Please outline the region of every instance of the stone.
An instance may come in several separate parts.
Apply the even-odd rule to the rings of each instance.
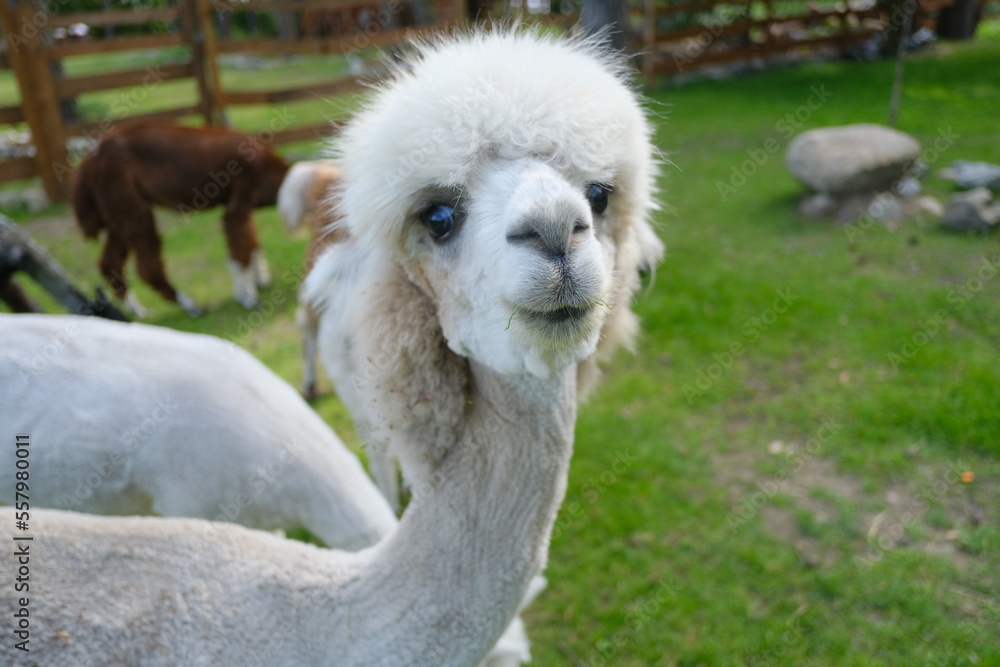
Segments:
[[[986,187],[994,191],[1000,191],[1000,166],[984,162],[955,161],[948,167],[939,171],[938,175],[942,178],[955,181],[957,188],[965,190],[980,187]]]
[[[953,195],[946,204],[941,220],[941,226],[951,231],[987,233],[993,229],[1000,221],[1000,203],[994,201],[992,192],[983,186]]]
[[[905,212],[899,198],[890,193],[880,193],[869,205],[866,210],[867,215],[873,219],[885,223],[897,223],[903,220],[905,216]]]
[[[944,206],[934,197],[926,195],[916,199],[913,207],[916,214],[924,214],[937,219],[942,218],[944,211]]]
[[[865,216],[869,207],[875,200],[875,195],[871,193],[857,194],[836,198],[837,203],[837,207],[834,218],[837,222],[844,223],[853,223]]]
[[[826,194],[821,193],[809,196],[799,202],[798,209],[799,214],[808,219],[814,219],[827,217],[832,215],[838,208],[838,201]]]
[[[892,192],[900,197],[909,198],[918,196],[922,192],[922,187],[919,181],[915,178],[911,176],[906,176],[893,185]]]
[[[795,178],[817,192],[838,195],[885,190],[905,176],[920,154],[920,143],[910,135],[890,128],[873,124],[857,124],[844,126],[813,129],[800,134],[790,141],[786,155],[786,166]]]

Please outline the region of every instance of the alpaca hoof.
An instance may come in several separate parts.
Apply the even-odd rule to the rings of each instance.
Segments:
[[[253,309],[258,305],[259,301],[256,283],[253,269],[251,265],[244,267],[233,261],[231,259],[228,264],[234,281],[234,299],[243,306],[248,309]]]
[[[123,300],[127,310],[136,318],[144,318],[148,316],[148,311],[134,294],[128,291],[125,295]]]
[[[256,294],[251,296],[236,296],[235,300],[247,309],[251,310],[257,307],[259,303],[259,299]]]
[[[267,261],[262,250],[258,249],[253,253],[250,264],[253,275],[254,282],[258,288],[263,288],[269,286],[272,280]]]
[[[314,383],[311,383],[304,386],[303,385],[302,394],[304,398],[307,402],[311,402],[315,401],[318,396],[318,392],[316,387]]]
[[[193,299],[185,294],[177,291],[176,296],[176,303],[191,317],[200,317],[205,311],[197,305]]]

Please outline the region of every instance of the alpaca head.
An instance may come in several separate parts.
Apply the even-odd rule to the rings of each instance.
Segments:
[[[416,56],[377,91],[368,106],[347,126],[336,147],[344,178],[336,201],[341,217],[358,243],[401,268],[410,281],[430,300],[449,349],[502,373],[544,374],[594,357],[598,349],[628,341],[635,329],[629,303],[639,269],[656,262],[663,249],[648,225],[655,167],[649,127],[620,61],[591,42],[561,40],[519,30],[496,30],[418,45]]]

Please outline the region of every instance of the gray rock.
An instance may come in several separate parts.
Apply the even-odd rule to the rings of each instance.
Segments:
[[[955,181],[957,187],[964,190],[979,187],[986,187],[995,191],[1000,191],[1000,166],[984,162],[954,161],[950,166],[939,171],[939,177]]]
[[[911,176],[906,176],[893,185],[892,192],[900,197],[909,198],[918,196],[922,192],[922,187],[919,181]]]
[[[942,218],[944,211],[944,206],[936,198],[926,195],[916,199],[914,203],[914,213],[918,215],[924,214],[934,218]]]
[[[871,193],[844,196],[835,198],[837,203],[837,207],[834,218],[837,222],[844,223],[852,223],[868,215],[867,210],[875,200],[875,195]]]
[[[798,208],[799,214],[808,219],[823,218],[831,215],[839,208],[839,202],[828,195],[820,193],[806,197],[799,203]]]
[[[880,193],[867,208],[866,212],[871,218],[884,223],[896,223],[902,221],[905,216],[905,212],[902,204],[896,196],[890,193]]]
[[[887,127],[871,124],[852,125],[809,130],[797,136],[790,142],[786,156],[786,165],[794,177],[812,189],[822,193],[839,194],[871,192],[888,189],[891,185],[905,176],[908,168],[919,157],[920,145],[912,136]]]
[[[1000,221],[1000,203],[994,202],[992,193],[986,187],[979,187],[971,190],[953,195],[946,204],[941,220],[941,226],[952,231],[985,233],[991,231]]]

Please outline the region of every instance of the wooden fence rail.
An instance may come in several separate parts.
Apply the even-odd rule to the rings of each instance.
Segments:
[[[642,35],[632,42],[632,47],[641,54],[646,85],[652,87],[660,77],[677,75],[706,67],[815,51],[824,48],[840,53],[892,27],[893,19],[885,3],[872,0],[850,0],[846,2],[804,3],[793,11],[770,0],[699,0],[680,2],[665,0],[644,0],[641,8],[633,4],[633,22],[642,24]],[[936,13],[955,0],[919,0],[915,26],[934,26]]]
[[[227,125],[226,109],[243,105],[270,105],[352,92],[362,87],[355,75],[345,75],[307,85],[275,87],[265,90],[241,90],[224,87],[217,70],[220,56],[251,54],[258,56],[308,54],[346,54],[391,45],[407,35],[436,30],[465,20],[464,0],[432,0],[430,13],[420,25],[412,19],[411,0],[397,0],[386,7],[380,0],[253,0],[234,2],[227,0],[180,0],[169,8],[47,15],[30,0],[0,1],[0,21],[4,43],[0,44],[0,68],[13,69],[22,95],[21,105],[0,106],[0,124],[27,124],[33,138],[34,156],[0,159],[0,182],[38,176],[51,200],[67,199],[71,166],[66,142],[74,137],[100,138],[122,120],[198,117],[210,125]],[[119,114],[116,118],[82,120],[66,112],[67,106],[85,95],[123,89],[140,94],[165,81],[193,81],[196,103],[173,104],[156,112]],[[181,61],[96,74],[66,76],[62,61],[79,56],[170,48],[186,52]],[[215,24],[229,14],[252,11],[292,14],[302,31],[293,40],[261,37],[221,38]],[[157,24],[169,32],[59,41],[53,31],[79,23],[96,28]],[[308,125],[263,129],[260,134],[273,144],[310,139],[330,132],[330,121]],[[332,16],[337,30],[312,29],[316,23]]]
[[[399,42],[404,36],[437,30],[466,21],[469,6],[477,17],[522,16],[568,29],[577,20],[580,0],[177,0],[173,7],[46,16],[32,0],[0,0],[0,69],[14,69],[22,95],[21,105],[0,106],[0,125],[28,124],[34,143],[34,155],[0,159],[0,182],[39,176],[50,199],[66,199],[71,169],[66,141],[74,137],[100,138],[124,119],[200,117],[207,124],[227,124],[227,109],[249,105],[276,105],[353,92],[361,87],[354,73],[302,85],[273,85],[265,89],[233,89],[223,84],[217,68],[221,56],[355,55]],[[769,0],[630,0],[630,48],[640,55],[647,86],[654,88],[659,78],[711,66],[823,48],[842,51],[887,27],[891,21],[883,5],[870,0],[819,0],[800,4]],[[151,81],[192,81],[195,99],[175,100],[155,112],[119,114],[115,117],[84,121],[70,111],[77,99],[103,91],[128,89],[143,94]],[[172,49],[162,65],[66,77],[63,62],[79,56],[151,50]],[[286,26],[277,37],[254,34],[238,38],[222,27],[254,12],[267,13]],[[80,23],[103,30],[132,25],[156,28],[152,33],[59,41],[54,38],[55,31]],[[330,132],[330,121],[268,128],[259,133],[271,143],[283,143],[310,139]],[[919,0],[918,26],[933,21],[933,15],[954,0]],[[367,77],[379,71],[370,61],[363,65]]]

